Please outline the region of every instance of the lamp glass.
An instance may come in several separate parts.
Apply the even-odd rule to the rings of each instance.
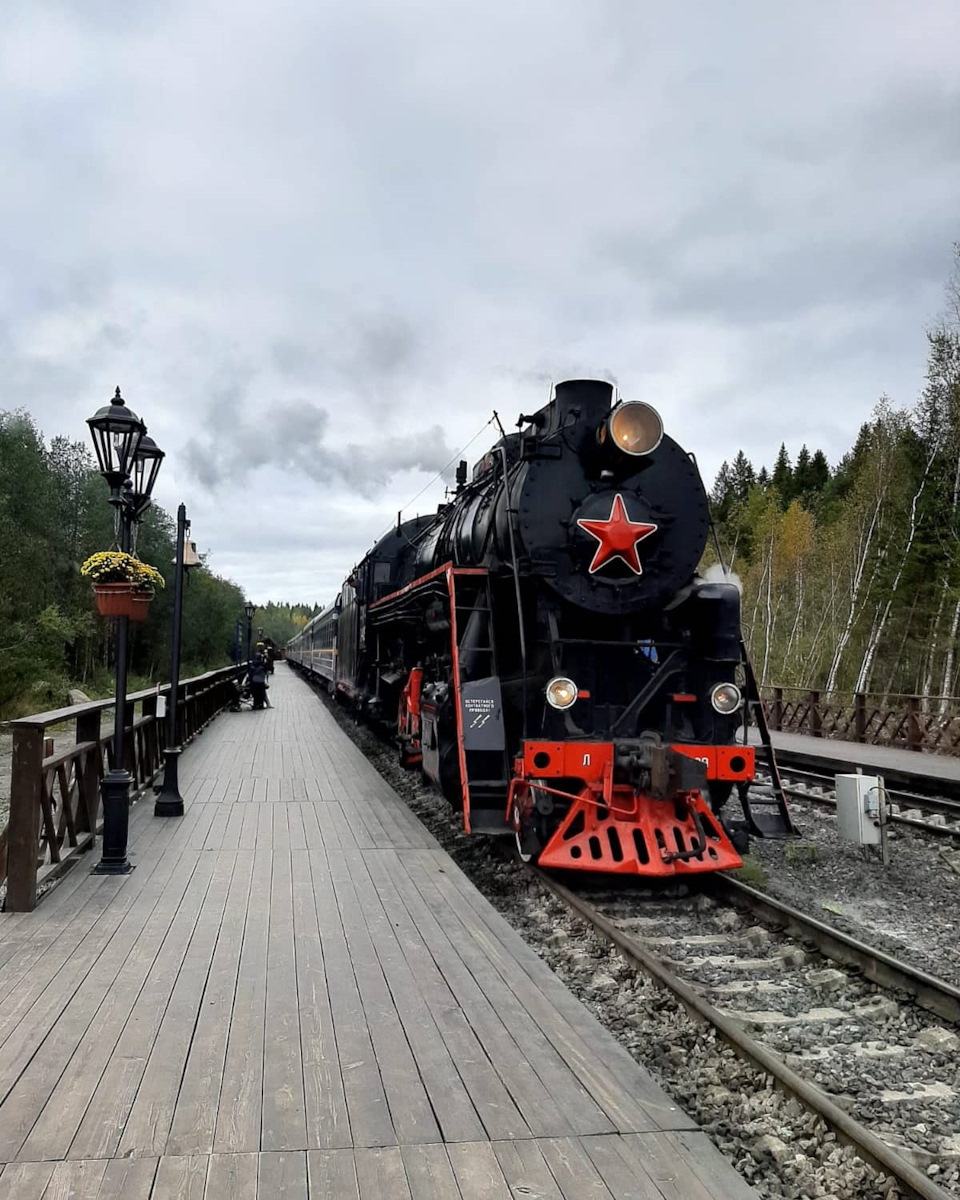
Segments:
[[[117,483],[130,475],[140,443],[146,431],[142,421],[123,401],[118,388],[112,401],[98,410],[87,422],[90,428],[95,451],[102,475],[110,481]]]
[[[153,439],[144,433],[133,461],[133,484],[134,502],[138,510],[142,512],[148,507],[153,490],[165,453],[158,447]]]

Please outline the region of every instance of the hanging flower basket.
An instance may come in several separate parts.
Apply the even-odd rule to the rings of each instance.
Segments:
[[[94,583],[93,589],[99,614],[106,617],[126,617],[136,620],[145,618],[135,615],[141,612],[135,588],[130,583]],[[149,610],[148,604],[144,616]]]
[[[154,597],[153,591],[138,589],[134,591],[132,598],[132,610],[129,615],[130,619],[135,622],[142,622],[146,620],[149,614],[151,601]]]
[[[124,552],[111,551],[94,554],[81,566],[81,574],[91,580],[98,609],[101,615],[113,617],[125,616],[138,623],[147,619],[155,587],[164,587],[163,578],[155,568]]]

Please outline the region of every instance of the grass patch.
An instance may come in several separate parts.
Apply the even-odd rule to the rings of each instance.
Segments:
[[[785,849],[785,860],[790,863],[799,863],[816,862],[818,858],[818,848],[816,844],[792,841],[788,843]]]
[[[749,886],[761,887],[767,883],[767,875],[759,860],[750,855],[745,855],[742,867],[729,873],[732,877]]]

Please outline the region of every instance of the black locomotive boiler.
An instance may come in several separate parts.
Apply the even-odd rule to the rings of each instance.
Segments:
[[[456,496],[435,515],[397,524],[354,569],[336,600],[287,646],[288,659],[327,681],[343,700],[395,729],[403,761],[421,768],[462,812],[467,832],[514,832],[521,855],[550,867],[663,877],[738,867],[742,860],[719,813],[735,783],[745,790],[754,776],[754,750],[736,741],[743,701],[738,681],[744,669],[738,589],[727,582],[707,582],[696,575],[709,531],[708,503],[697,468],[646,403],[618,401],[610,383],[578,379],[557,385],[551,401],[508,433],[475,465],[470,480],[461,462]]]

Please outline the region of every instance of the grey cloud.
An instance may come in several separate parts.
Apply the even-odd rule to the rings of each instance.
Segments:
[[[412,470],[436,473],[447,467],[454,454],[437,424],[418,433],[386,434],[378,444],[365,445],[349,442],[339,446],[331,444],[328,412],[315,404],[305,401],[276,403],[265,408],[254,423],[239,420],[229,428],[221,426],[212,438],[188,440],[183,450],[188,467],[205,487],[216,488],[228,481],[234,486],[242,485],[253,471],[269,466],[298,473],[326,487],[346,486],[364,497],[377,497],[395,475]]]
[[[280,596],[334,583],[410,495],[418,492],[497,409],[506,425],[544,402],[550,383],[571,375],[603,376],[654,402],[709,474],[741,445],[768,462],[793,431],[838,458],[882,390],[907,403],[923,383],[924,326],[935,319],[960,219],[960,128],[956,66],[960,11],[951,0],[914,0],[907,20],[898,6],[783,6],[757,0],[737,4],[640,5],[631,0],[494,0],[479,6],[363,0],[344,6],[285,0],[272,20],[258,0],[7,0],[0,52],[0,154],[6,167],[0,221],[6,235],[0,281],[0,406],[28,406],[46,432],[83,436],[83,419],[119,385],[169,454],[158,486],[167,507],[185,498],[219,564]],[[314,534],[315,548],[283,540],[291,514]]]

